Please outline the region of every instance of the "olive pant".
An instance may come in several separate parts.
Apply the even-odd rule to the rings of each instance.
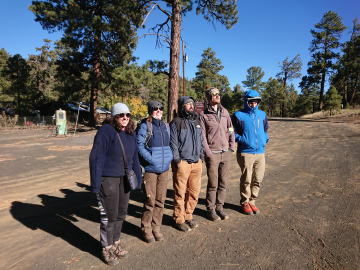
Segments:
[[[241,153],[237,153],[237,161],[239,165],[241,170],[240,183],[240,204],[244,204],[249,203],[253,205],[255,204],[255,200],[259,197],[258,196],[265,171],[265,154],[255,154]]]
[[[197,163],[193,163],[189,164],[188,162],[182,160],[179,164],[172,163],[173,175],[174,201],[174,209],[173,218],[177,224],[181,224],[188,220],[193,219],[192,214],[194,211],[197,204],[201,187],[202,160],[201,162],[200,158]]]
[[[162,223],[163,214],[164,206],[164,202],[166,198],[168,177],[168,171],[161,173],[155,173],[145,172],[143,179],[143,183],[144,201],[143,211],[141,221],[141,228],[144,234],[145,233],[160,232],[160,227]]]
[[[227,151],[222,153],[214,153],[209,157],[205,158],[206,163],[208,180],[206,198],[206,207],[207,211],[219,211],[223,210],[223,206],[226,198],[226,192],[228,176],[229,168],[230,163],[231,151]]]

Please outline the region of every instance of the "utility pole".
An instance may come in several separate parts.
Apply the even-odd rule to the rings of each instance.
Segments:
[[[185,96],[185,62],[189,61],[188,60],[188,56],[184,53],[184,49],[186,46],[184,45],[184,41],[182,44],[183,56],[183,96]]]
[[[184,48],[185,46],[183,41],[182,43],[183,59],[183,96],[185,96],[185,61]]]

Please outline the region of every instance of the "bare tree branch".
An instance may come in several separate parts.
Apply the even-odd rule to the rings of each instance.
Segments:
[[[171,14],[167,11],[162,8],[161,8],[159,4],[154,2],[150,2],[150,4],[154,4],[154,7],[157,6],[157,8],[165,14],[168,18],[169,19],[171,20],[172,18]]]
[[[140,27],[141,28],[143,26],[147,19],[149,15],[155,7],[157,5],[153,5],[153,6],[147,14]]]
[[[171,40],[165,35],[160,34],[156,33],[146,33],[148,34],[144,34],[138,38],[141,38],[149,35],[153,35],[157,36],[158,39],[160,36],[164,38],[164,41],[168,43],[169,45]]]

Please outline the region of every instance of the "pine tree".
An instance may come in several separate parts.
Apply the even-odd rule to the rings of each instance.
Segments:
[[[268,113],[270,117],[276,116],[280,116],[280,108],[279,104],[281,104],[284,100],[283,87],[281,83],[276,79],[274,79],[270,77],[268,81],[265,85],[265,87],[263,91],[262,92],[262,99],[260,104],[261,108],[261,109]]]
[[[69,45],[65,44],[58,40],[55,44],[55,49],[58,59],[56,62],[56,79],[57,83],[55,87],[56,94],[59,101],[64,102],[83,102],[84,100],[88,100],[89,95],[88,90],[91,89],[90,75],[90,71],[86,64],[85,55],[79,51],[70,47]],[[103,87],[102,94],[105,90]]]
[[[334,86],[331,86],[329,90],[327,92],[325,96],[324,103],[324,109],[330,111],[330,116],[331,116],[333,111],[339,111],[341,108],[341,103],[342,99],[341,95],[338,94],[338,92]]]
[[[143,20],[143,10],[137,1],[105,0],[95,0],[91,1],[81,0],[45,0],[43,1],[33,1],[31,6],[29,7],[36,17],[35,21],[40,22],[43,28],[50,31],[62,31],[63,35],[62,42],[83,55],[84,65],[89,68],[90,76],[89,76],[91,92],[90,101],[90,114],[89,125],[94,126],[95,124],[97,106],[101,80],[105,80],[104,72],[110,72],[115,67],[127,63],[131,60],[131,53],[136,45],[136,30]]]
[[[263,72],[261,67],[257,67],[253,66],[248,69],[247,70],[246,80],[242,82],[245,88],[246,88],[249,90],[254,90],[259,92],[260,94],[264,86],[264,82],[263,84],[262,79],[264,77],[265,73]]]
[[[8,58],[6,65],[3,71],[3,73],[8,79],[11,83],[11,84],[7,90],[6,88],[7,94],[11,95],[15,95],[16,105],[17,112],[21,115],[28,109],[29,100],[28,95],[29,86],[28,88],[30,67],[29,66],[25,59],[23,59],[21,55],[17,54],[13,56]]]
[[[28,62],[31,68],[30,75],[30,88],[33,93],[33,99],[34,104],[40,105],[42,103],[54,98],[55,77],[56,71],[56,63],[57,58],[56,51],[50,50],[51,46],[51,40],[44,39],[44,45],[40,48],[36,48],[36,51],[40,53],[37,55],[29,55]]]
[[[227,77],[218,73],[225,67],[222,64],[220,59],[216,58],[216,52],[211,49],[212,48],[208,48],[202,53],[202,58],[200,62],[197,66],[198,70],[195,74],[196,76],[193,82],[193,87],[198,97],[203,98],[205,93],[206,87],[214,87],[218,88],[220,92],[226,93],[231,91]]]
[[[201,14],[206,20],[212,22],[214,26],[216,21],[229,29],[238,22],[236,0],[225,0],[221,1],[213,0],[204,1],[178,0],[162,0],[164,1],[152,2],[144,1],[151,4],[146,6],[149,14],[155,7],[165,15],[165,21],[152,28],[152,29],[158,36],[156,44],[160,44],[160,38],[165,38],[166,42],[170,45],[170,60],[168,104],[168,121],[171,121],[177,110],[177,102],[179,90],[179,74],[180,52],[181,28],[181,22],[186,13],[192,10],[194,3],[196,4],[196,13],[197,15]],[[164,3],[165,7],[160,6],[160,3]],[[168,35],[170,28],[170,36]]]
[[[280,103],[281,111],[281,115],[282,117],[286,116],[286,104],[289,104],[288,100],[289,96],[289,92],[286,90],[288,89],[287,82],[288,80],[292,80],[296,78],[300,78],[301,76],[302,61],[300,57],[300,54],[298,54],[290,61],[288,60],[288,56],[279,66],[282,70],[275,76],[279,79],[278,80],[283,82],[283,85],[285,100],[281,105]]]
[[[343,97],[342,101],[344,109],[348,104],[353,105],[355,98],[357,90],[360,86],[360,22],[358,18],[353,21],[353,25],[351,37],[349,41],[345,43],[342,50],[343,54],[336,66],[336,72],[334,78],[333,76],[332,84],[338,88],[336,89],[342,90],[341,92]]]
[[[5,75],[4,71],[6,67],[8,59],[10,56],[3,47],[0,51],[0,107],[3,108],[11,107],[11,105],[13,101],[14,100],[12,95],[6,93],[10,92],[8,90],[11,84],[11,82],[7,76]]]
[[[318,104],[319,98],[320,87],[316,79],[310,76],[303,76],[300,84],[301,92],[298,97],[295,104],[293,111],[294,116],[299,116],[316,112]]]
[[[318,110],[322,111],[323,107],[323,100],[324,90],[326,78],[333,69],[334,65],[334,61],[339,57],[339,53],[337,51],[340,45],[340,37],[342,33],[346,28],[342,23],[342,18],[336,13],[332,11],[328,11],[323,17],[319,23],[315,24],[315,29],[311,29],[311,33],[314,39],[312,40],[311,45],[309,49],[312,54],[312,59],[309,63],[308,74],[313,75],[319,76],[320,82],[320,92]]]

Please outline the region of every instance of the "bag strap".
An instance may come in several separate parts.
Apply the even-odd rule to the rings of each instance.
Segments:
[[[147,130],[145,137],[145,143],[144,143],[147,148],[148,144],[148,143],[151,138],[151,136],[153,136],[152,128],[152,124],[151,121],[146,120]],[[166,130],[169,136],[170,133],[170,130],[169,123],[168,123],[164,121],[163,122],[166,128]]]
[[[117,133],[118,138],[123,152],[123,159],[125,167],[125,173],[129,172],[128,171],[127,163],[126,158],[126,156],[123,144],[121,139],[119,135],[119,133]]]
[[[153,135],[152,130],[152,123],[150,121],[146,120],[147,130],[145,138],[145,145],[147,148],[148,144],[148,143],[152,135]]]
[[[170,134],[170,130],[169,123],[168,122],[164,122],[164,123],[166,127],[166,129],[168,133],[168,136]]]

